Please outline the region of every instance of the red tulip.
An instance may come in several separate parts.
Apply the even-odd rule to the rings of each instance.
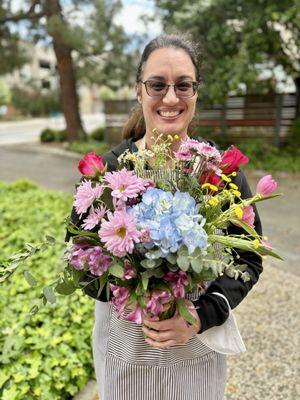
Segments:
[[[277,183],[274,179],[273,180],[271,175],[266,175],[260,179],[257,185],[256,190],[257,194],[261,194],[262,195],[267,196],[271,194],[275,191],[277,187]]]
[[[245,156],[242,152],[232,145],[231,148],[227,149],[222,156],[222,159],[220,165],[224,174],[229,174],[233,172],[237,172],[240,164],[244,164],[248,163],[249,159],[249,158]]]
[[[104,168],[102,157],[94,153],[87,153],[79,163],[78,165],[78,169],[81,174],[88,177],[92,178],[97,176]]]

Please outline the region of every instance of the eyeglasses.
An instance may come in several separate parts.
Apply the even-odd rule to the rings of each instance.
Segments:
[[[199,86],[199,82],[195,81],[183,81],[179,83],[170,85],[165,83],[161,81],[152,80],[142,81],[138,81],[145,85],[146,90],[147,94],[151,97],[165,97],[170,87],[174,87],[175,95],[176,93],[177,98],[189,98],[194,96]]]

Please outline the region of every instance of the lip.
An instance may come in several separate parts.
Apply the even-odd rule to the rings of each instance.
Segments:
[[[172,120],[176,119],[182,114],[184,110],[182,109],[161,109],[157,110],[157,113],[160,118],[168,120]],[[160,114],[162,113],[166,114],[164,115]]]

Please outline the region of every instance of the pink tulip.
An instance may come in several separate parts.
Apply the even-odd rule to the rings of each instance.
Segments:
[[[102,157],[94,153],[87,153],[79,163],[78,165],[78,169],[81,174],[92,178],[97,176],[104,168]]]
[[[254,227],[255,214],[252,206],[248,205],[250,206],[246,206],[243,208],[243,212],[242,221],[246,223],[252,227]]]
[[[259,180],[256,190],[257,194],[261,194],[262,195],[267,196],[271,194],[275,191],[277,187],[277,183],[274,179],[273,180],[271,175],[266,175]]]

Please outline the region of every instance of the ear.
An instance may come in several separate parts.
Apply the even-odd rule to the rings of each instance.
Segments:
[[[143,103],[142,102],[141,90],[141,86],[138,84],[136,84],[135,89],[136,97],[139,104]]]

